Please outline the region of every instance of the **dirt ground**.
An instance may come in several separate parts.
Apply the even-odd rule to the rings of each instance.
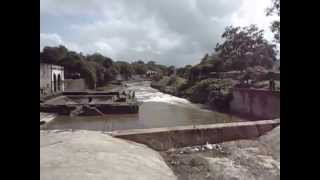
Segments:
[[[213,180],[217,179],[226,180],[243,180],[266,180],[276,180],[280,179],[280,126],[263,136],[255,140],[244,140],[228,142],[214,145],[210,144],[169,150],[165,152],[160,153],[169,167],[171,168],[179,180]]]

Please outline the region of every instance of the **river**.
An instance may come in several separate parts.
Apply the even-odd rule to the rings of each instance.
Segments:
[[[188,125],[194,125],[220,123],[242,121],[243,119],[230,115],[209,110],[202,105],[198,104],[194,104],[189,101],[188,100],[160,92],[155,89],[150,87],[150,82],[146,81],[141,82],[136,82],[128,83],[128,90],[134,90],[138,101],[142,102],[138,114],[128,114],[97,116],[78,116],[74,117],[64,116],[57,116],[51,121],[41,127],[41,129],[60,130],[72,129],[73,130],[85,130],[108,131],[117,130],[134,129],[149,128],[168,127]]]

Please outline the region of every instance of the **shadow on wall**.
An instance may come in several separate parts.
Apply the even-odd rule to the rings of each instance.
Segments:
[[[84,79],[65,79],[64,82],[64,87],[65,91],[79,91],[88,89]]]
[[[260,119],[272,119],[280,117],[280,91],[261,90],[234,88],[232,93],[233,95],[233,99],[230,104],[230,109],[232,113],[253,117]]]

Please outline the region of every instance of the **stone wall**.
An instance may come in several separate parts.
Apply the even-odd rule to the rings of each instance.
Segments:
[[[52,75],[51,69],[51,65],[47,64],[42,64],[41,62],[40,67],[40,89],[44,89],[42,90],[43,92],[41,93],[40,91],[40,95],[45,95],[45,94],[49,95],[51,92],[51,73]]]
[[[52,88],[52,92],[56,93],[61,92],[65,91],[64,90],[64,68],[62,66],[52,65],[51,64],[52,78],[52,84],[53,82]]]
[[[58,66],[50,64],[40,63],[40,97],[43,97],[58,93],[59,93],[64,91],[64,82],[63,84],[64,78],[64,69],[62,66]]]
[[[77,91],[86,90],[87,88],[86,84],[84,79],[65,79],[64,82],[64,87],[65,91]]]
[[[233,92],[233,99],[230,104],[230,109],[232,113],[240,114],[243,115],[247,116],[251,118],[266,119],[271,119],[280,117],[280,92],[278,91],[261,90],[249,89],[244,89],[236,88],[232,90]]]

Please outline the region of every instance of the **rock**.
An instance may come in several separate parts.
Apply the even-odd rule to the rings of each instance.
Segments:
[[[279,161],[280,161],[280,126],[277,127],[273,129],[273,130],[269,132],[265,135],[260,137],[258,141],[268,150],[273,157]]]
[[[213,145],[212,144],[208,144],[208,142],[205,146],[207,149],[212,150],[213,149]]]
[[[144,145],[131,142],[109,136],[100,132],[88,131],[40,131],[40,180],[64,180],[93,179],[97,180],[107,179],[118,180],[133,179],[146,180],[153,179],[158,180],[163,179],[174,180],[176,178],[172,171],[163,160],[159,153],[151,149]]]
[[[169,94],[173,95],[177,95],[178,93],[178,89],[186,83],[186,79],[176,76],[163,76],[160,80],[156,81],[152,81],[151,86],[152,87],[159,90],[160,91]]]
[[[202,146],[198,146],[188,147],[189,149],[193,149],[201,147],[205,147],[205,151],[192,152],[175,156],[172,152],[170,155],[163,155],[167,161],[173,158],[177,162],[184,162],[181,164],[174,164],[172,167],[179,180],[186,180],[197,179],[201,180],[210,179],[233,180],[280,180],[280,125],[266,134],[254,140],[243,140],[227,142],[219,144],[206,144]]]
[[[247,169],[241,166],[237,166],[233,161],[227,158],[206,158],[210,172],[211,177],[215,177],[212,179],[231,180],[255,180],[254,176],[249,173]]]

